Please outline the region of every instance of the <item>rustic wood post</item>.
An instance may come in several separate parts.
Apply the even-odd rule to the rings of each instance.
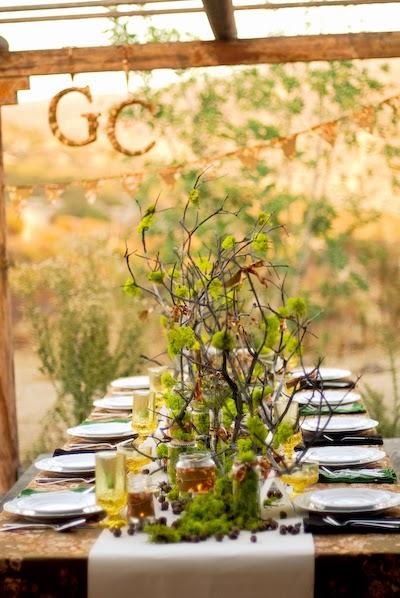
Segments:
[[[28,79],[14,79],[0,79],[0,493],[7,491],[16,480],[18,464],[18,445],[14,374],[10,299],[8,285],[7,232],[6,219],[4,175],[1,118],[1,107],[6,104],[14,103],[16,99],[16,90],[28,88]],[[8,44],[0,37],[0,57],[8,52]]]

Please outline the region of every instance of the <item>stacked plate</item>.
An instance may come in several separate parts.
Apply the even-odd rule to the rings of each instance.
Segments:
[[[56,473],[62,476],[69,476],[73,474],[79,474],[84,475],[93,473],[95,469],[95,452],[87,453],[64,455],[42,459],[35,462],[35,466],[38,470],[47,472],[48,473]]]
[[[101,409],[113,411],[113,410],[122,411],[126,410],[131,412],[132,408],[133,399],[131,394],[111,394],[113,395],[108,395],[100,399],[94,400],[94,406]]]
[[[47,520],[66,519],[74,517],[93,515],[101,512],[103,510],[96,503],[95,495],[92,493],[85,493],[73,491],[66,490],[54,492],[38,492],[19,497],[5,503],[3,511],[31,519]]]
[[[321,447],[313,447],[306,451],[303,456],[303,461],[329,467],[346,467],[369,464],[381,460],[386,456],[384,451],[372,447],[356,446],[323,446]]]
[[[367,488],[336,488],[334,489],[318,490],[301,495],[294,498],[294,502],[296,506],[312,512],[323,513],[342,513],[344,514],[383,511],[394,507],[400,505],[400,494],[388,491],[378,490]]]
[[[346,379],[350,378],[353,373],[349,370],[345,369],[331,368],[322,367],[318,369],[314,367],[307,367],[303,368],[294,369],[290,374],[293,378],[297,378],[309,376],[315,372],[315,380],[320,381],[334,381]]]
[[[70,436],[78,437],[90,440],[104,440],[111,439],[126,438],[133,435],[134,433],[131,426],[131,422],[116,422],[95,422],[86,424],[82,424],[68,429],[67,432]]]
[[[311,405],[317,407],[321,407],[326,406],[334,408],[335,407],[355,403],[361,399],[361,395],[353,391],[337,390],[311,389],[297,393],[294,397],[295,401],[303,405]]]
[[[119,378],[115,380],[110,383],[110,388],[112,393],[121,394],[132,394],[132,392],[136,390],[149,389],[149,378],[146,374],[142,376],[134,376]]]
[[[330,416],[308,417],[299,425],[303,431],[314,433],[339,433],[343,432],[356,433],[356,432],[369,430],[375,428],[379,422],[365,416]]]

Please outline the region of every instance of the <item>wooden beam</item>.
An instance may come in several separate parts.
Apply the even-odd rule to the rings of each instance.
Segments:
[[[203,0],[203,4],[212,30],[217,41],[218,40],[233,40],[237,38],[237,33],[233,7],[231,0]]]
[[[18,78],[12,78],[0,79],[0,106],[4,105],[13,104],[17,103],[17,92],[20,90],[24,90],[29,89],[29,77],[20,77]]]
[[[137,44],[125,46],[116,46],[10,52],[0,50],[0,78],[67,73],[122,71],[125,58],[131,71],[143,71],[162,68],[182,69],[196,67],[249,64],[343,60],[375,58],[387,58],[400,56],[400,32],[388,32],[386,33],[372,33],[279,37],[261,39],[237,40],[229,42],[213,41],[202,41],[146,44]]]
[[[5,201],[3,159],[2,158],[1,111],[0,109],[0,440],[0,493],[7,491],[14,483],[17,477],[18,457],[18,445],[14,379],[13,353],[10,302],[9,298],[8,281],[7,235]]]

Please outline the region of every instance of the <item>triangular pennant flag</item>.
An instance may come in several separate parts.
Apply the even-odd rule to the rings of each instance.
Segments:
[[[387,105],[391,107],[395,113],[400,112],[400,96],[394,96],[396,97],[389,98],[383,102],[382,103]]]
[[[23,207],[32,194],[33,188],[32,186],[9,186],[5,189],[7,189],[11,203],[15,205],[19,209]]]
[[[354,113],[353,116],[353,121],[359,126],[366,130],[370,133],[372,133],[375,126],[376,120],[376,115],[374,107],[370,106],[364,106],[361,110]]]
[[[105,181],[101,179],[96,180],[83,180],[80,182],[82,187],[83,187],[85,196],[89,204],[94,204],[97,198],[98,192],[100,188]]]
[[[254,170],[257,167],[259,150],[258,148],[245,148],[244,150],[240,151],[237,155],[239,159],[246,168],[250,170]]]
[[[293,135],[293,136],[285,138],[280,143],[283,152],[286,157],[286,158],[291,159],[295,156],[296,152],[296,147],[297,135]]]
[[[58,184],[46,184],[42,186],[46,197],[51,204],[55,204],[58,201],[65,189],[66,188],[62,185]]]
[[[173,187],[175,186],[176,182],[176,174],[177,176],[176,168],[168,168],[170,169],[161,170],[159,174],[163,180],[168,186]]]
[[[334,122],[329,122],[317,127],[315,130],[324,140],[332,146],[334,146],[337,138],[337,125],[336,121],[332,121]]]
[[[133,174],[128,174],[123,177],[122,181],[122,185],[125,190],[131,197],[135,197],[138,188],[143,179],[143,173],[135,173]]]

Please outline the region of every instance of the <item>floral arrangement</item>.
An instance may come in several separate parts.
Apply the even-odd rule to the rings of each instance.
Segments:
[[[288,381],[288,368],[301,358],[303,341],[309,326],[306,301],[301,297],[286,297],[284,282],[288,267],[274,263],[271,216],[263,211],[243,222],[239,211],[230,211],[228,199],[223,199],[213,212],[203,214],[201,197],[205,191],[201,175],[189,193],[176,225],[176,246],[173,254],[164,256],[162,242],[157,244],[157,202],[143,211],[137,229],[141,244],[141,250],[126,251],[125,257],[130,276],[123,287],[128,294],[141,295],[157,305],[166,340],[167,352],[175,367],[175,375],[163,375],[164,396],[168,417],[158,451],[159,457],[165,457],[173,443],[195,443],[197,448],[209,450],[217,467],[220,480],[212,496],[198,496],[188,507],[179,527],[163,534],[169,534],[169,541],[176,541],[192,533],[188,518],[194,525],[199,509],[214,514],[211,524],[203,522],[202,534],[216,533],[236,527],[242,528],[255,527],[260,514],[248,499],[250,494],[256,494],[260,472],[272,467],[283,470],[291,466],[278,449],[295,431],[283,420],[298,387],[297,380]],[[221,236],[217,233],[222,218],[232,223],[232,230],[244,230],[237,236],[232,234]],[[220,484],[228,479],[232,500],[221,502]],[[274,412],[274,403],[281,397],[285,398],[288,407],[278,418]],[[152,536],[158,536],[153,527]]]

